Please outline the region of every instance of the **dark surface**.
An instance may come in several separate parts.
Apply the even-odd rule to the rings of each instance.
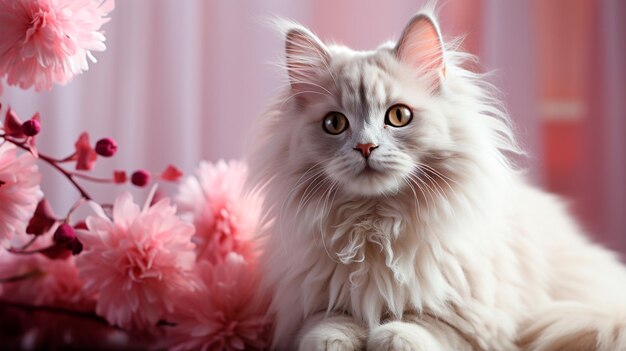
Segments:
[[[133,335],[125,331],[108,325],[105,320],[92,314],[77,312],[51,307],[34,307],[0,301],[0,350],[143,350],[154,349],[154,341],[159,337]]]

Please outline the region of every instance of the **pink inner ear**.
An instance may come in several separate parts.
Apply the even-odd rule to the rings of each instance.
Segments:
[[[397,55],[400,61],[417,68],[423,68],[427,70],[440,69],[445,76],[445,69],[443,65],[443,54],[442,43],[437,28],[430,18],[424,15],[417,15],[410,23],[405,30],[396,48]]]
[[[315,71],[320,68],[325,66],[329,60],[329,55],[325,48],[317,38],[303,30],[299,29],[292,29],[287,33],[285,46],[286,54],[286,62],[289,76],[290,76],[292,87],[297,90],[302,86],[315,79]],[[309,85],[309,90],[313,89]]]

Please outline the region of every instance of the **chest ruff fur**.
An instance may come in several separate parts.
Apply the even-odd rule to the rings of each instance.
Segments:
[[[282,240],[295,240],[287,245],[291,252],[274,262],[273,272],[279,272],[274,278],[277,290],[273,307],[281,317],[277,324],[277,334],[296,334],[298,324],[307,317],[319,312],[347,314],[371,328],[389,320],[400,320],[407,315],[418,316],[435,316],[470,338],[472,344],[483,345],[476,349],[491,349],[494,344],[502,349],[511,349],[517,321],[506,317],[509,313],[506,309],[519,307],[521,295],[503,303],[497,295],[498,284],[521,283],[499,281],[495,274],[490,273],[494,263],[481,243],[473,248],[471,241],[457,240],[461,235],[466,237],[474,233],[463,233],[462,221],[452,221],[447,229],[438,224],[439,231],[419,220],[420,216],[435,216],[431,209],[408,206],[402,201],[352,201],[336,204],[314,224],[298,229],[306,232]],[[494,314],[503,316],[498,324],[487,322],[495,319],[483,317]],[[309,241],[294,242],[307,236]],[[472,335],[480,335],[480,339],[473,339]]]
[[[309,313],[326,310],[347,313],[371,326],[377,325],[387,318],[399,319],[408,311],[421,311],[425,308],[440,311],[461,299],[454,287],[455,283],[462,285],[464,280],[461,267],[453,261],[447,260],[443,247],[436,242],[427,241],[426,229],[414,224],[416,213],[406,213],[401,203],[365,202],[352,202],[339,205],[327,218],[316,243],[318,256],[307,269],[305,281],[312,280],[310,284],[304,284],[308,291],[303,291],[305,311]]]

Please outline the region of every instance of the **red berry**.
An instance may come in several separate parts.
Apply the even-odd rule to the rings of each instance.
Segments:
[[[39,121],[35,119],[30,119],[22,124],[22,132],[27,136],[33,136],[37,135],[40,131],[41,130],[41,126]]]
[[[74,228],[67,223],[63,223],[58,227],[53,236],[54,242],[60,244],[67,244],[75,240],[76,236]]]
[[[96,143],[95,150],[98,155],[105,157],[110,157],[114,155],[117,151],[118,148],[116,143],[113,139],[109,138],[104,138],[102,139],[101,139]]]
[[[139,170],[135,172],[134,172],[131,177],[131,182],[132,184],[137,186],[142,187],[146,186],[149,183],[151,175],[146,171],[144,170]]]

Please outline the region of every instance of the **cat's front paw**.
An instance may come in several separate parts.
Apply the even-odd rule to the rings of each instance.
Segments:
[[[342,323],[335,321],[323,321],[309,330],[301,337],[299,345],[298,351],[361,351],[364,347],[365,334],[363,328],[355,323],[347,322]]]
[[[367,351],[442,351],[440,343],[434,338],[430,332],[421,326],[416,324],[412,324],[398,321],[394,321],[382,325],[371,330],[367,343]]]
[[[300,342],[299,351],[360,351],[362,348],[362,342],[353,340],[349,338],[343,337],[338,338],[334,337],[331,337],[326,339],[304,340]]]

